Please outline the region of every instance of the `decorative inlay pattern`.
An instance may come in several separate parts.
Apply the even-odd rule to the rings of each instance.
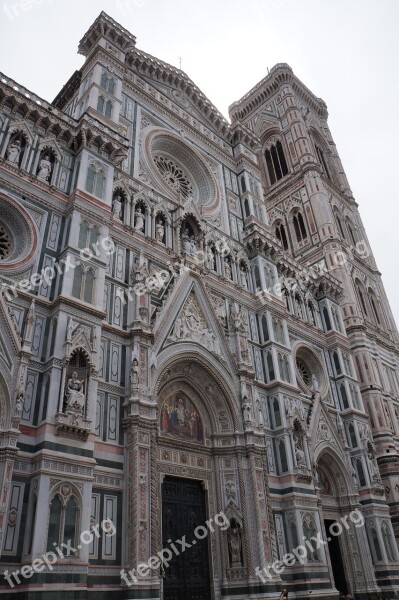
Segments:
[[[5,228],[1,225],[0,226],[0,261],[3,260],[8,257],[9,254],[11,249],[11,241],[8,233]]]
[[[160,173],[164,178],[170,187],[171,187],[184,198],[188,198],[193,195],[193,187],[188,177],[181,167],[180,167],[172,160],[160,155],[156,155],[152,158]]]

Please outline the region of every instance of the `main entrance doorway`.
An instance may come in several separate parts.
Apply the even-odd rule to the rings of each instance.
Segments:
[[[337,521],[332,520],[324,520],[324,523],[327,534],[328,546],[333,574],[335,587],[339,592],[343,592],[344,594],[348,594],[348,589],[343,562],[339,538],[338,536],[330,536],[328,533],[330,526]]]
[[[185,542],[192,545],[177,556],[174,556],[165,572],[163,600],[211,600],[210,589],[210,579],[208,537],[201,540],[194,535],[195,528],[206,523],[206,504],[205,492],[200,482],[172,477],[165,477],[162,487],[162,533],[163,549],[169,548],[174,543],[185,535]],[[183,547],[179,544],[174,544],[179,551]],[[202,536],[204,530],[200,530]]]

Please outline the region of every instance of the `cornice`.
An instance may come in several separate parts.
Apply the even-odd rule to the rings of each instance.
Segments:
[[[278,92],[279,88],[285,84],[290,84],[297,95],[309,105],[316,113],[320,117],[327,118],[328,114],[326,105],[324,101],[316,96],[295,76],[291,67],[285,63],[277,63],[270,71],[266,77],[259,82],[246,94],[239,100],[230,105],[229,110],[229,114],[233,123],[247,119],[250,115],[271,98]]]

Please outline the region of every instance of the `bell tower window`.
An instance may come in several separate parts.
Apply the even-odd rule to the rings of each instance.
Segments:
[[[288,168],[283,149],[281,142],[277,141],[276,143],[271,146],[265,151],[265,155],[266,163],[268,171],[270,183],[272,185],[277,181],[278,181],[288,174]]]

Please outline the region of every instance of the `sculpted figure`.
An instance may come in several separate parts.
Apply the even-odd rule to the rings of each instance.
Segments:
[[[38,175],[37,173],[38,178],[45,181],[49,181],[50,179],[52,166],[49,155],[45,155],[40,161],[39,166]]]
[[[135,214],[135,224],[134,229],[138,231],[143,231],[144,227],[144,217],[143,213],[142,208],[138,207],[136,207]]]
[[[7,152],[7,161],[11,163],[11,164],[18,165],[21,152],[21,145],[19,140],[17,139],[9,145]]]
[[[67,403],[68,407],[79,408],[83,409],[84,404],[85,400],[84,389],[84,381],[77,378],[77,372],[73,370],[72,375],[68,380],[67,385]]]

